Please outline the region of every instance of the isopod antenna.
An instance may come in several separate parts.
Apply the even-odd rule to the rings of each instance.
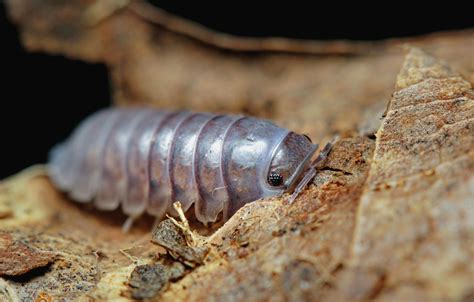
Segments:
[[[338,135],[331,140],[331,141],[327,143],[324,147],[319,153],[316,159],[313,161],[301,180],[295,188],[293,193],[289,196],[288,203],[292,204],[299,195],[301,193],[317,174],[317,169],[320,164],[326,160],[333,147],[334,143],[338,140]]]

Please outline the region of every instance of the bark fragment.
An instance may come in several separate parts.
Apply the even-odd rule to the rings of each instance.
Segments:
[[[152,241],[166,249],[171,256],[176,259],[191,267],[202,264],[206,255],[209,250],[205,246],[197,247],[189,246],[186,240],[185,235],[181,229],[170,219],[166,219],[159,224],[153,231],[152,236]]]
[[[5,276],[15,276],[22,275],[34,269],[46,266],[51,263],[56,259],[57,255],[48,251],[43,251],[29,245],[21,241],[14,239],[10,233],[0,233],[0,275]]]
[[[175,262],[170,266],[166,266],[159,263],[151,265],[140,265],[135,268],[130,278],[129,285],[131,288],[131,297],[134,299],[145,299],[154,297],[171,281],[173,281],[183,276],[185,272],[185,268],[180,262]]]

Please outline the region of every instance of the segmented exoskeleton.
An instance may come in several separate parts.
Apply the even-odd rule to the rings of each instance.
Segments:
[[[51,152],[49,170],[52,180],[61,190],[69,192],[71,198],[80,202],[94,201],[96,207],[103,210],[112,210],[121,205],[124,213],[134,218],[146,212],[161,219],[165,213],[173,213],[172,202],[180,201],[185,212],[193,205],[197,219],[203,223],[214,222],[222,211],[225,220],[245,204],[263,197],[278,195],[293,190],[303,177],[304,171],[310,169],[311,158],[317,148],[307,137],[277,126],[271,122],[251,117],[203,113],[159,111],[147,108],[114,108],[99,111],[83,121],[67,141],[55,147]],[[314,176],[314,171],[306,175],[303,186]]]

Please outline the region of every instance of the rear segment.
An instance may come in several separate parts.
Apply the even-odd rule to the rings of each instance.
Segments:
[[[105,140],[108,136],[108,131],[112,127],[105,127],[104,124],[108,124],[119,112],[106,110],[102,110],[90,116],[79,125],[68,140],[54,147],[49,154],[49,174],[54,184],[64,191],[69,192],[72,198],[80,202],[88,202],[96,195],[98,187],[96,186],[97,180],[97,166],[101,161],[101,150],[105,144]]]

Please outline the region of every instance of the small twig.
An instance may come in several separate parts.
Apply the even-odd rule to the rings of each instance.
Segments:
[[[167,216],[174,224],[182,230],[185,235],[186,241],[189,246],[194,247],[198,246],[199,240],[197,235],[191,230],[187,219],[182,209],[181,204],[179,201],[173,203],[173,207],[177,212],[181,222],[179,222],[175,219],[172,217],[168,215]]]
[[[15,287],[10,286],[6,281],[0,278],[0,296],[6,297],[8,299],[7,301],[15,302],[19,302],[20,300],[14,288]]]
[[[136,257],[131,255],[124,251],[127,249],[121,249],[118,251],[122,254],[135,264],[139,263],[139,258]]]

